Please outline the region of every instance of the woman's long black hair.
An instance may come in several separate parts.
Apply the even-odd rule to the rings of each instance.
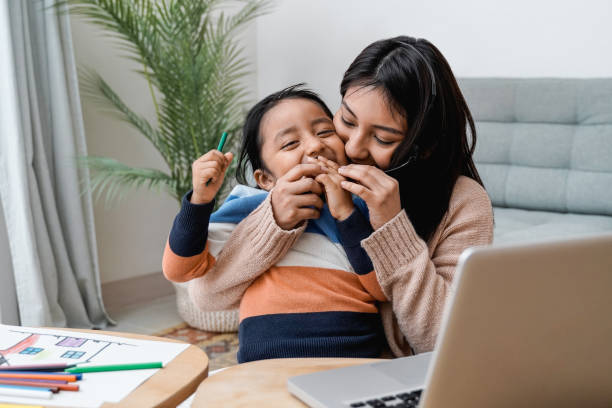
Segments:
[[[242,184],[248,184],[247,175],[252,171],[259,169],[267,169],[261,159],[261,150],[262,142],[260,132],[261,122],[265,114],[271,109],[283,100],[292,99],[304,99],[309,100],[319,105],[327,116],[333,120],[333,115],[330,110],[318,94],[304,87],[305,83],[300,83],[291,86],[269,95],[254,105],[247,114],[242,131],[241,147],[236,174],[237,181]]]
[[[403,36],[377,41],[368,46],[357,56],[344,75],[340,89],[343,98],[350,87],[374,87],[382,91],[391,110],[405,118],[408,130],[406,136],[393,153],[388,169],[394,169],[416,155],[416,160],[409,164],[390,171],[389,175],[397,179],[400,186],[401,203],[420,237],[427,241],[431,238],[447,210],[454,185],[460,175],[465,175],[483,185],[472,158],[476,141],[476,133],[473,119],[448,62],[437,48],[426,40]]]

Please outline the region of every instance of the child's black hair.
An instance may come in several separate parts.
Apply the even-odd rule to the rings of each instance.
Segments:
[[[260,132],[261,121],[266,113],[280,102],[287,99],[307,99],[319,105],[330,119],[333,119],[333,115],[327,106],[319,96],[319,95],[308,89],[304,88],[304,83],[299,83],[269,95],[254,105],[247,114],[243,127],[242,134],[241,148],[236,175],[238,182],[242,184],[248,184],[247,179],[247,175],[251,170],[262,169],[266,169],[261,159],[261,150],[262,142]]]

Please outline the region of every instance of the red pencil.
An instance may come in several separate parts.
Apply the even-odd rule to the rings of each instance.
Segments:
[[[46,382],[35,380],[14,379],[8,380],[1,379],[0,384],[9,385],[13,385],[28,386],[46,388],[52,389],[55,388],[66,391],[79,391],[79,386],[75,384],[60,384],[53,382]]]

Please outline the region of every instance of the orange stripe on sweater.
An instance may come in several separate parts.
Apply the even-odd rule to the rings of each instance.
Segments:
[[[189,257],[183,257],[174,253],[170,247],[167,240],[162,262],[162,268],[165,278],[174,282],[185,282],[202,276],[214,266],[216,260],[209,252],[208,248],[209,246],[208,241],[203,252],[197,255]]]
[[[372,271],[368,273],[363,275],[358,275],[361,282],[364,287],[376,300],[384,302],[388,301],[388,300],[383,292],[381,287],[378,281],[375,271]]]
[[[267,271],[254,281],[245,292],[240,305],[240,320],[249,317],[268,314],[321,312],[330,311],[349,311],[367,313],[378,313],[376,299],[365,290],[356,274],[341,270],[308,267],[288,266],[274,266]]]

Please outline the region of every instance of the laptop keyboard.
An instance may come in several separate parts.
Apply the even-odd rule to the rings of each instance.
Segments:
[[[368,400],[354,402],[349,405],[352,408],[383,408],[387,407],[400,408],[413,408],[418,406],[422,390],[418,390],[416,391],[396,394]]]

